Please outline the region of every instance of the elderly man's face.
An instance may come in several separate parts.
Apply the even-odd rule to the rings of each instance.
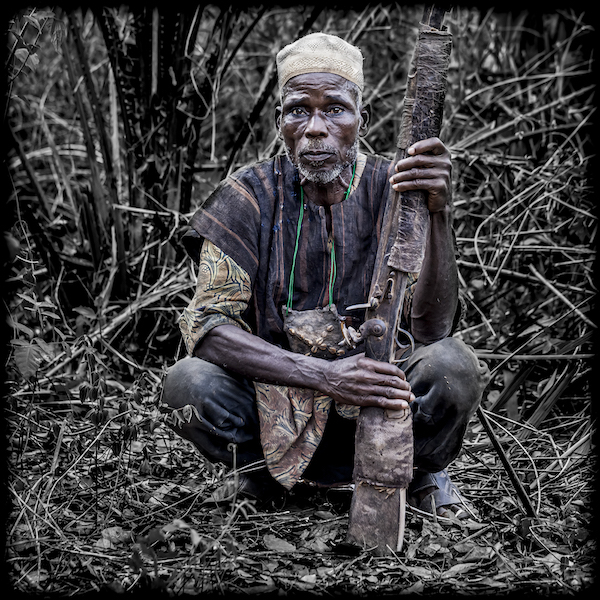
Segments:
[[[311,181],[324,184],[332,181],[338,177],[346,167],[353,164],[358,150],[358,134],[362,127],[366,129],[368,116],[367,111],[357,104],[356,94],[352,91],[350,83],[340,76],[327,73],[311,73],[294,77],[285,85],[282,106],[277,109],[277,124],[290,159],[298,168],[302,176]]]

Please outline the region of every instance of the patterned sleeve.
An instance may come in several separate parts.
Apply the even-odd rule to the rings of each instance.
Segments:
[[[234,261],[210,241],[205,240],[201,249],[197,282],[195,294],[189,305],[184,309],[179,319],[179,326],[188,354],[192,355],[196,346],[210,330],[219,325],[228,324],[237,326],[249,332],[250,328],[242,317],[251,298],[251,284],[249,275]]]

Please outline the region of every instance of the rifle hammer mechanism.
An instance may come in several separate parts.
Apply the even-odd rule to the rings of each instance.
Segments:
[[[344,338],[340,344],[344,344],[354,349],[357,345],[368,337],[373,336],[380,339],[387,332],[387,325],[382,319],[376,318],[372,318],[367,320],[360,326],[357,332],[355,328],[346,326],[345,322],[342,322],[342,331]],[[392,360],[393,364],[404,362],[414,351],[415,344],[414,339],[411,333],[400,326],[400,320],[398,320],[396,332],[394,337],[397,348],[404,350],[410,347],[412,352],[404,358]],[[372,297],[369,303],[358,304],[349,306],[345,310],[366,309],[374,309],[379,305],[379,301],[376,297]],[[408,344],[402,344],[399,339],[401,335],[405,336],[408,340]],[[389,279],[388,282],[393,284],[393,280]]]

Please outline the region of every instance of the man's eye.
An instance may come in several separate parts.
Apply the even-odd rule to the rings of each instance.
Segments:
[[[304,114],[304,109],[300,107],[294,107],[289,111],[291,115],[297,116],[300,115]]]

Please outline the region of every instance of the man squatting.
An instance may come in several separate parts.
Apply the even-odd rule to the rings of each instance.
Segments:
[[[462,341],[452,336],[459,317],[458,283],[452,220],[451,162],[448,150],[438,138],[419,141],[408,150],[409,157],[398,162],[359,151],[359,138],[367,133],[371,109],[363,103],[363,57],[360,50],[337,37],[314,32],[281,49],[277,57],[280,102],[275,115],[277,131],[287,153],[242,168],[222,182],[192,218],[190,232],[183,237],[188,251],[199,265],[196,293],[179,320],[188,355],[170,368],[165,379],[163,399],[172,409],[192,404],[198,414],[176,431],[194,444],[206,458],[232,466],[234,448],[238,466],[264,460],[268,469],[242,476],[238,492],[263,499],[306,482],[327,487],[352,482],[356,417],[361,406],[413,410],[414,477],[407,494],[409,504],[431,513],[433,499],[439,516],[466,516],[464,500],[444,470],[460,451],[467,424],[478,404],[489,377],[488,369]],[[336,354],[332,359],[292,352],[283,326],[289,309],[305,311],[335,304],[338,311],[358,328],[365,309],[349,310],[345,307],[367,303],[389,185],[400,191],[420,189],[427,191],[431,225],[422,270],[410,276],[401,319],[414,338],[415,349],[401,366],[373,360],[360,351]]]

